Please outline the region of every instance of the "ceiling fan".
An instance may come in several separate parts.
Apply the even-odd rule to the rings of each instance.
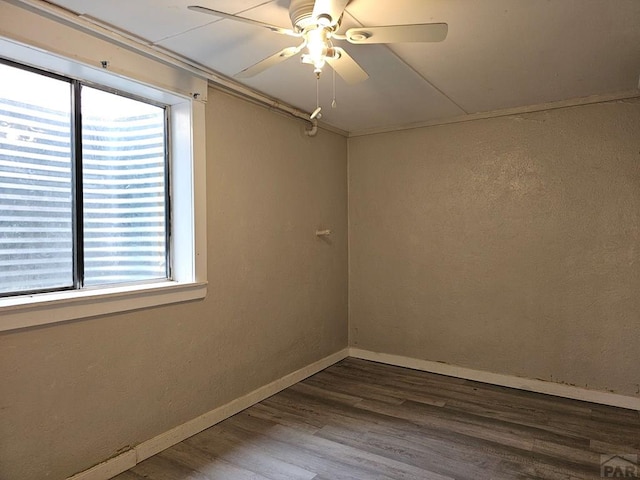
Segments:
[[[283,28],[247,18],[218,11],[201,6],[188,6],[191,10],[227,19],[250,24],[267,29],[275,33],[299,38],[303,41],[297,46],[288,47],[235,74],[235,78],[247,78],[252,77],[277,64],[303,51],[301,58],[303,63],[313,65],[315,74],[319,77],[326,62],[349,84],[356,84],[367,79],[368,75],[360,65],[342,48],[333,45],[333,40],[347,41],[352,44],[382,44],[406,42],[441,42],[447,37],[448,27],[446,23],[439,23],[350,28],[343,34],[338,33],[343,13],[350,0],[290,0],[289,14],[294,29]]]

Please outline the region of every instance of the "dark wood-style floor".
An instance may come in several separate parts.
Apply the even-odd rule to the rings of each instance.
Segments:
[[[143,462],[115,478],[119,480],[249,480],[337,480],[556,479],[571,480],[600,479],[601,454],[637,454],[640,449],[640,417],[639,412],[526,392],[349,358],[311,377]]]

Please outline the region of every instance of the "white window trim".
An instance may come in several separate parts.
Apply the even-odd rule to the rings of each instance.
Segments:
[[[0,10],[9,9],[8,16],[0,14],[0,56],[11,60],[82,80],[92,82],[163,103],[170,106],[171,188],[172,228],[171,241],[173,279],[130,285],[101,287],[0,298],[0,331],[17,329],[200,299],[204,298],[207,290],[206,263],[206,179],[205,110],[207,82],[181,69],[167,65],[119,47],[107,41],[27,10],[5,5]],[[102,69],[101,61],[84,57],[82,53],[93,53],[97,49],[102,58],[113,58],[117,68]],[[23,37],[24,25],[34,25],[27,43]],[[52,38],[61,39],[60,43],[52,43]]]

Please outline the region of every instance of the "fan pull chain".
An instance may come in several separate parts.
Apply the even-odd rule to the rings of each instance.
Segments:
[[[335,85],[336,78],[336,74],[335,69],[332,69],[333,73],[332,78],[332,89],[333,97],[331,105],[333,109],[337,108],[336,95],[336,83]]]
[[[310,116],[310,120],[319,119],[322,117],[321,113],[321,108],[319,102],[319,87],[320,73],[316,73],[316,108],[312,114]]]

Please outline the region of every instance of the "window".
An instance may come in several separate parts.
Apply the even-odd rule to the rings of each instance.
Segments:
[[[4,99],[0,104],[0,225],[15,222],[0,233],[0,245],[12,245],[0,251],[0,331],[9,330],[201,299],[207,293],[205,110],[208,81],[188,66],[149,51],[124,37],[106,38],[81,19],[72,16],[61,22],[50,16],[6,4],[12,21],[4,23],[0,44],[0,96]],[[18,88],[19,94],[8,95],[6,66],[38,83],[31,88]],[[76,118],[73,101],[79,99],[83,122]],[[30,26],[28,37],[24,35],[25,24]],[[128,157],[128,162],[115,162],[120,157]],[[110,110],[103,108],[107,98]]]
[[[170,278],[167,137],[167,107],[102,90],[78,81],[0,62],[2,85],[0,92],[0,272],[0,296],[138,282]]]

